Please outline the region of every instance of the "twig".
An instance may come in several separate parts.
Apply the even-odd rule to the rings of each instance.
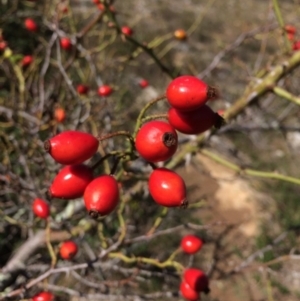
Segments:
[[[273,88],[273,92],[277,95],[283,98],[284,98],[289,101],[298,105],[300,105],[300,97],[298,97],[289,92],[284,89],[280,87],[277,86]]]
[[[204,78],[210,74],[217,66],[223,57],[228,53],[232,51],[243,43],[245,39],[249,38],[254,36],[262,31],[265,31],[265,28],[260,27],[245,33],[240,34],[238,37],[233,43],[227,46],[217,54],[209,65],[202,72],[197,75],[200,78]],[[275,24],[268,25],[267,30],[271,31],[277,27],[278,26],[274,23]]]
[[[222,157],[207,150],[203,149],[200,152],[204,155],[217,162],[235,171],[239,174],[242,175],[246,175],[263,178],[274,179],[283,181],[295,184],[300,185],[300,179],[298,178],[283,175],[276,172],[267,172],[259,171],[247,168],[243,168],[233,163],[226,159],[222,158]]]

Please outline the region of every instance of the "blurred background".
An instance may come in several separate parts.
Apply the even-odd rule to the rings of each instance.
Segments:
[[[15,290],[46,271],[50,265],[51,259],[45,243],[40,242],[24,260],[25,266],[7,281],[3,279],[8,264],[21,247],[45,227],[45,223],[36,219],[30,209],[34,197],[45,197],[46,191],[60,167],[43,151],[43,141],[64,130],[77,129],[99,135],[119,130],[133,131],[137,116],[146,103],[164,93],[172,78],[182,74],[191,74],[199,77],[220,91],[220,97],[208,104],[216,111],[224,112],[250,91],[278,66],[294,55],[293,45],[300,38],[298,30],[289,40],[274,11],[274,1],[209,0],[155,1],[138,0],[114,1],[112,12],[102,13],[92,0],[48,1],[0,0],[0,34],[8,46],[1,50],[0,63],[0,216],[0,265],[3,269],[0,279],[1,290]],[[126,242],[118,251],[128,255],[140,256],[165,260],[179,245],[184,234],[195,233],[207,241],[200,253],[192,257],[180,253],[176,258],[185,266],[195,266],[202,269],[210,276],[211,292],[200,299],[207,301],[227,301],[298,300],[300,296],[300,251],[299,240],[300,218],[299,186],[300,104],[299,67],[294,69],[272,84],[291,93],[293,97],[282,97],[270,90],[243,108],[234,118],[230,118],[220,130],[207,133],[196,152],[187,152],[175,162],[168,162],[186,181],[191,208],[165,210],[157,206],[148,195],[147,188],[148,167],[142,161],[131,162],[136,174],[122,177],[122,188],[126,199],[123,216],[127,226]],[[14,300],[27,299],[43,287],[52,290],[63,300],[151,300],[183,299],[178,294],[180,278],[172,269],[161,269],[141,264],[127,264],[115,259],[108,259],[93,269],[83,269],[71,274],[57,273],[31,287],[24,295],[16,295]],[[71,202],[55,199],[50,202],[53,221],[51,241],[55,250],[63,239],[73,237],[81,247],[74,263],[58,262],[57,267],[67,267],[93,259],[102,250],[116,241],[120,228],[117,212],[98,222],[91,221],[83,208],[82,200]],[[300,30],[300,0],[278,1],[283,22]],[[122,137],[103,142],[98,155],[90,161],[95,162],[107,152],[125,147]],[[197,138],[179,134],[180,143],[179,152],[196,143]],[[97,94],[97,88],[103,84],[109,84],[115,92],[105,99]],[[168,102],[160,102],[150,109],[153,114],[167,113]],[[133,30],[132,41],[127,39],[115,29],[127,25]],[[25,18],[33,18],[38,25],[38,31],[30,32],[24,26]],[[73,47],[67,52],[59,46],[59,38],[68,36]],[[135,237],[168,229],[168,233],[133,242]],[[64,109],[66,116],[62,123],[55,119],[54,112],[57,107]],[[80,83],[89,87],[88,95],[80,95],[75,89]],[[268,172],[291,176],[291,179],[273,180]],[[33,56],[33,62],[25,68],[21,61],[25,55]],[[185,30],[186,38],[181,38],[173,34],[179,29]],[[141,79],[147,80],[149,84],[145,89],[139,86]],[[264,173],[242,173],[246,168]],[[100,173],[107,171],[105,164],[96,170]]]

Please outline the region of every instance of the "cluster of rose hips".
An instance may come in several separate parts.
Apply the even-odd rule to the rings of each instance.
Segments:
[[[141,127],[136,136],[135,143],[135,147],[140,156],[149,162],[154,163],[168,160],[173,156],[177,149],[178,143],[177,131],[186,134],[196,135],[201,133],[214,126],[219,128],[223,122],[222,117],[205,104],[209,100],[217,97],[217,92],[215,88],[211,87],[196,77],[185,75],[177,78],[172,81],[167,88],[166,93],[166,97],[171,107],[167,113],[168,122],[154,120],[146,123]],[[156,203],[168,207],[187,206],[185,183],[182,178],[175,172],[166,168],[160,168],[155,168],[150,175],[148,185],[150,194]]]
[[[62,168],[54,179],[49,189],[48,193],[51,198],[72,199],[78,198],[83,196],[86,207],[91,216],[106,215],[113,211],[118,204],[119,196],[119,190],[117,181],[113,175],[104,175],[94,178],[93,169],[82,163],[93,156],[97,152],[99,144],[99,140],[91,134],[77,131],[65,131],[53,137],[45,142],[45,148],[54,159],[57,162],[66,166]]]
[[[162,167],[156,167],[155,163],[168,160],[173,156],[177,149],[178,143],[177,131],[187,134],[200,134],[211,127],[220,125],[223,119],[205,104],[208,100],[213,99],[217,96],[216,90],[194,76],[185,75],[174,79],[167,88],[165,96],[171,106],[167,115],[168,121],[152,120],[143,124],[138,130],[136,136],[132,136],[133,148],[145,161],[149,162],[153,169],[149,177],[148,185],[150,195],[157,204],[168,207],[179,207],[187,205],[186,194],[186,187],[183,179],[175,171]],[[95,177],[93,168],[83,163],[92,157],[97,151],[101,138],[97,138],[88,133],[77,131],[67,130],[47,140],[44,144],[46,150],[56,162],[64,165],[55,177],[48,191],[48,197],[53,198],[59,198],[69,200],[83,197],[85,206],[90,216],[94,218],[107,215],[115,209],[119,201],[119,185],[113,174],[103,174]],[[188,268],[184,272],[180,290],[185,299],[192,301],[199,300],[201,292],[209,292],[208,279],[204,272],[195,268]],[[185,253],[194,254],[202,248],[202,242],[199,238],[189,235],[182,240],[181,247]],[[39,218],[48,219],[50,212],[49,203],[37,197],[32,204],[33,211]],[[62,259],[71,260],[76,254],[78,249],[76,243],[72,241],[67,241],[62,244],[59,251]],[[53,295],[47,292],[43,292],[33,298],[33,301],[52,300]]]
[[[195,268],[189,268],[184,271],[182,283],[180,285],[180,290],[182,295],[186,300],[191,301],[195,301],[200,300],[200,293],[202,292],[206,294],[210,292],[209,285],[209,281],[207,276],[202,270]],[[203,245],[203,241],[199,237],[192,235],[186,235],[181,241],[181,249],[186,253],[192,255],[200,251]]]
[[[293,50],[296,51],[300,50],[300,40],[296,40],[295,36],[297,32],[296,27],[288,24],[289,25],[285,25],[284,29],[286,33],[289,40],[293,43],[292,46]]]
[[[176,130],[186,134],[199,134],[214,126],[220,126],[223,120],[218,114],[213,112],[205,103],[217,96],[216,90],[194,76],[185,75],[174,79],[169,85],[166,91],[166,97],[171,106],[168,115],[168,122],[157,120],[153,120],[143,124],[137,132],[136,137],[132,137],[135,149],[141,157],[152,165],[153,169],[148,182],[149,192],[155,202],[163,206],[170,207],[187,206],[186,187],[183,179],[175,171],[162,167],[158,168],[153,164],[171,159],[178,147],[178,138]],[[113,175],[101,175],[94,178],[93,168],[83,164],[97,152],[99,144],[99,139],[88,133],[77,131],[65,131],[45,141],[45,148],[55,161],[66,166],[59,171],[48,191],[51,198],[72,199],[78,198],[83,196],[85,205],[90,215],[94,217],[108,214],[114,210],[118,203],[119,197],[119,190],[118,183]]]

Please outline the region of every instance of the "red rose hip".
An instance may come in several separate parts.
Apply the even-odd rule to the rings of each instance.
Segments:
[[[125,35],[128,36],[132,36],[133,32],[133,31],[130,27],[126,26],[124,26],[121,28],[121,32]]]
[[[293,47],[292,47],[294,51],[296,51],[300,50],[300,41],[296,41],[293,43]]]
[[[138,132],[136,136],[135,144],[137,152],[139,153],[141,157],[148,161],[153,163],[168,160],[176,152],[178,143],[178,139],[177,134],[175,130],[169,123],[162,121],[150,121],[142,126]]]
[[[36,198],[33,203],[32,205],[32,209],[35,215],[43,219],[47,219],[49,217],[50,213],[50,211],[48,203],[42,199],[38,198]]]
[[[296,32],[297,31],[295,26],[288,24],[286,25],[285,25],[284,29],[286,32],[294,35]]]
[[[98,148],[99,142],[94,136],[88,133],[77,131],[66,131],[57,135],[46,141],[45,141],[44,145],[45,151],[46,149],[56,162],[67,165],[80,164],[91,157],[95,154]]]
[[[54,301],[54,296],[53,294],[49,292],[44,291],[42,292],[41,292],[35,295],[32,299],[32,301]]]
[[[60,107],[57,107],[54,111],[54,118],[58,123],[62,123],[65,119],[66,118],[66,114],[64,109]]]
[[[204,272],[202,270],[194,268],[188,268],[184,273],[183,277],[185,282],[194,290],[199,292],[203,292],[208,293],[209,291],[209,282],[208,278]]]
[[[96,178],[91,182],[87,186],[84,193],[84,202],[87,209],[91,217],[96,218],[100,215],[106,215],[112,212],[116,207],[119,201],[119,190],[118,183],[115,178],[111,175],[103,175]]]
[[[180,285],[180,291],[182,295],[186,300],[191,301],[196,301],[200,300],[199,292],[198,292],[194,290],[184,281],[182,281]]]
[[[184,252],[190,254],[194,254],[200,250],[202,248],[203,242],[199,237],[192,235],[185,235],[181,241],[181,247]]]
[[[78,93],[82,95],[87,94],[88,90],[89,90],[88,86],[82,84],[78,84],[80,85],[77,85],[76,89]]]
[[[71,241],[64,241],[61,246],[59,251],[61,258],[65,259],[66,260],[70,260],[74,258],[77,253],[78,249],[77,245],[75,242]]]
[[[148,185],[149,190],[150,194],[156,203],[163,206],[170,207],[176,207],[180,206],[184,207],[187,206],[186,195],[186,187],[184,182],[182,178],[178,174],[173,171],[166,168],[156,168],[151,174],[149,178]]]
[[[170,108],[168,112],[168,120],[171,125],[180,132],[187,134],[194,134],[194,135],[202,133],[214,126],[219,129],[224,122],[224,119],[216,113],[209,107],[206,104],[194,110],[186,112],[178,110],[174,108]]]
[[[54,179],[48,191],[49,196],[52,197],[64,199],[73,199],[78,198],[83,196],[85,189],[89,183],[93,180],[93,170],[89,167],[83,164],[74,165],[66,166],[62,168]]]
[[[36,32],[38,29],[38,27],[36,23],[33,19],[29,18],[27,18],[27,20],[26,18],[24,22],[25,28],[29,31]]]
[[[24,56],[21,62],[22,66],[22,67],[26,67],[30,65],[33,61],[33,57],[31,55],[28,55]]]
[[[172,106],[178,110],[185,111],[191,111],[200,107],[206,103],[209,100],[217,97],[217,90],[209,86],[204,82],[197,77],[188,75],[184,75],[176,78],[169,84],[166,91],[166,95],[167,99],[171,106]]]
[[[141,88],[145,88],[149,86],[149,84],[147,80],[146,79],[142,79],[139,81],[139,85]]]
[[[101,96],[105,97],[110,95],[113,91],[113,89],[108,85],[103,85],[99,87],[98,90],[98,94]]]
[[[66,50],[70,50],[72,48],[72,44],[70,39],[66,37],[64,37],[60,39],[60,44],[62,48]]]

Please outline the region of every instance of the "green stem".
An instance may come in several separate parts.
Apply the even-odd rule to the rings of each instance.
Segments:
[[[158,119],[168,119],[168,115],[166,114],[157,114],[153,115],[150,115],[142,119],[141,122],[142,124],[146,122]]]
[[[107,139],[117,136],[125,136],[129,139],[132,152],[135,148],[135,145],[133,136],[127,131],[116,131],[118,132],[111,133],[104,136],[98,136],[97,138],[100,142]]]
[[[284,28],[284,21],[282,17],[281,11],[279,5],[278,0],[273,0],[273,6],[277,20],[279,24],[282,29]],[[291,49],[291,44],[290,44],[288,39],[286,33],[284,36],[286,49],[288,53]]]
[[[182,273],[184,269],[183,265],[182,265],[178,262],[169,259],[163,262],[158,261],[157,259],[142,257],[129,257],[119,252],[115,253],[112,252],[107,255],[111,258],[117,258],[128,264],[137,263],[139,262],[152,265],[157,267],[162,268],[172,267],[176,269],[178,273]]]
[[[211,153],[210,151],[202,149],[200,152],[207,157],[208,157],[221,164],[235,171],[240,174],[248,175],[250,176],[263,178],[274,179],[283,181],[295,184],[300,185],[300,179],[288,176],[283,175],[275,172],[269,172],[259,171],[247,168],[244,169],[237,165],[233,163],[232,163],[216,154]]]
[[[160,96],[146,104],[144,108],[141,111],[137,119],[137,120],[133,136],[135,137],[142,123],[143,117],[148,109],[157,102],[166,98],[166,96],[164,95],[162,95]]]
[[[57,260],[57,258],[55,252],[51,243],[51,230],[50,226],[51,226],[49,218],[48,218],[46,222],[46,243],[50,257],[51,257],[51,268],[54,268],[56,264]]]
[[[147,233],[146,235],[149,236],[151,236],[156,230],[160,225],[162,222],[164,218],[167,214],[168,212],[168,208],[166,207],[164,207],[161,211],[159,215],[155,220],[152,227],[151,228]]]
[[[294,104],[300,105],[300,97],[298,97],[294,95],[282,88],[278,87],[274,87],[273,90],[273,92],[277,95],[290,101],[291,102],[296,103]]]
[[[106,13],[111,20],[114,24],[118,34],[122,34],[126,40],[130,42],[137,47],[141,49],[151,57],[158,67],[172,79],[178,76],[178,72],[173,72],[167,67],[161,61],[154,52],[152,48],[151,48],[146,44],[144,44],[140,42],[132,37],[127,35],[123,35],[122,32],[121,28],[116,19],[115,14],[110,11],[109,6],[110,4],[104,2],[104,4],[106,8]]]

